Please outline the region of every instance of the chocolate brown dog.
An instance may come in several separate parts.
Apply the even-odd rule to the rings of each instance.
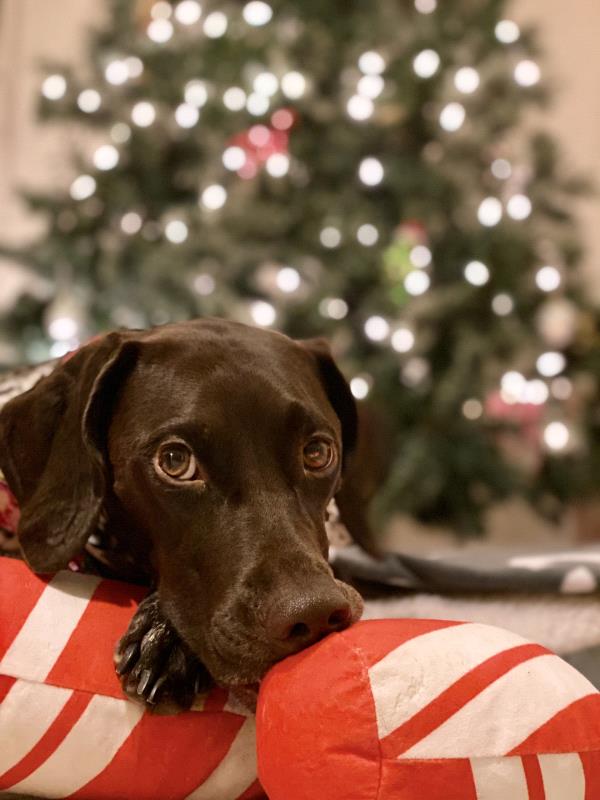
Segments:
[[[138,610],[117,649],[117,668],[126,691],[152,704],[164,701],[186,707],[210,679],[227,686],[256,682],[274,662],[359,618],[363,602],[351,587],[335,579],[327,562],[328,547],[324,523],[328,504],[335,496],[348,527],[359,542],[366,543],[367,531],[359,496],[350,485],[341,490],[344,468],[357,442],[357,414],[350,391],[322,340],[296,342],[281,334],[208,318],[144,331],[114,332],[86,346],[25,393],[11,400],[0,413],[0,464],[22,509],[18,535],[24,557],[35,572],[49,573],[64,567],[91,542],[101,543],[101,549],[88,546],[114,576],[146,582],[153,589]]]

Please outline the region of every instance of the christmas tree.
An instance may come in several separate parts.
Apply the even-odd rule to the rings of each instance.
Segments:
[[[583,301],[574,272],[581,250],[569,208],[581,182],[563,173],[554,141],[542,133],[525,133],[520,123],[526,110],[545,100],[534,35],[505,17],[506,0],[383,0],[379,2],[224,0],[165,2],[110,0],[108,27],[91,35],[89,70],[79,75],[53,64],[42,83],[42,111],[49,121],[81,125],[82,139],[72,182],[62,192],[28,196],[32,207],[48,218],[47,234],[13,256],[53,280],[57,292],[48,307],[25,298],[3,322],[5,336],[19,335],[29,359],[62,354],[95,332],[119,326],[140,327],[202,315],[221,315],[258,325],[273,326],[297,337],[327,335],[359,401],[368,397],[384,414],[391,460],[390,477],[380,496],[381,508],[402,509],[426,521],[442,520],[463,534],[479,530],[482,510],[495,500],[521,490],[546,513],[559,512],[562,502],[596,488],[599,457],[576,430],[600,426],[594,413],[597,385],[575,377],[600,372],[596,318]]]

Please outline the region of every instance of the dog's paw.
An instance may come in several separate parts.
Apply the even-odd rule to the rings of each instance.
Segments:
[[[182,640],[162,611],[157,594],[153,593],[140,604],[125,634],[118,643],[115,653],[115,664],[124,692],[132,699],[145,704],[157,713],[173,713],[190,708],[195,696],[209,688],[211,684],[209,673],[192,651]]]

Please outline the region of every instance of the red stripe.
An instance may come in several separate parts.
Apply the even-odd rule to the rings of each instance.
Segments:
[[[229,698],[229,694],[224,688],[216,687],[210,691],[205,700],[202,709],[203,712],[218,712],[223,710]]]
[[[0,659],[4,656],[29,615],[35,606],[48,583],[49,578],[44,579],[30,571],[24,562],[12,558],[0,557],[0,619],[3,623],[0,627]]]
[[[342,640],[349,639],[348,645],[354,650],[358,641],[362,660],[368,669],[398,647],[408,641],[433,631],[465,624],[464,622],[421,619],[383,619],[381,620],[371,620],[359,622],[345,631],[332,634],[333,638]],[[356,633],[358,628],[361,628],[360,634]]]
[[[376,794],[377,798],[388,798],[396,800],[477,800],[477,793],[469,759],[449,759],[425,761],[419,760],[393,760],[383,759],[381,765],[380,783]]]
[[[160,716],[145,714],[109,764],[92,780],[68,797],[80,800],[113,800],[117,797],[130,797],[130,792],[145,800],[172,800],[185,797],[204,782],[224,758],[245,719],[236,715],[225,713],[216,714],[193,712],[186,712],[175,716]]]
[[[407,721],[381,740],[382,753],[387,757],[395,758],[416,744],[435,730],[492,683],[521,663],[548,653],[545,648],[534,644],[524,644],[502,652],[489,658],[465,674]]]
[[[42,765],[52,754],[70,731],[90,702],[92,695],[81,693],[73,693],[59,714],[41,738],[24,758],[6,772],[0,778],[0,790],[7,789],[23,780]]]
[[[243,793],[243,794],[238,797],[237,800],[268,800],[267,796],[264,791],[258,779],[249,787]]]
[[[16,678],[2,675],[0,675],[0,704],[3,702],[6,696],[16,681]]]
[[[522,756],[522,761],[527,784],[528,794],[528,800],[545,800],[546,796],[543,783],[543,778],[539,762],[538,757],[534,755]]]
[[[600,693],[594,693],[575,701],[560,711],[535,731],[507,755],[523,755],[531,753],[567,753],[592,750],[600,750]]]
[[[600,752],[596,751],[594,752],[587,752],[579,753],[583,768],[585,779],[585,800],[598,800],[600,797]]]
[[[110,580],[103,580],[97,587],[77,625],[45,681],[50,684],[110,696],[119,699],[124,698],[121,685],[115,673],[113,658],[113,649],[126,630],[139,602],[147,593],[147,589]]]

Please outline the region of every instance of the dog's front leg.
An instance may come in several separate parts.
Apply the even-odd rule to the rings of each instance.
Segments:
[[[115,665],[125,693],[134,700],[144,703],[159,713],[175,713],[190,707],[196,694],[206,690],[211,684],[209,673],[190,649],[182,640],[162,610],[157,592],[153,592],[142,601],[132,619],[128,629],[117,645],[115,653]]]

